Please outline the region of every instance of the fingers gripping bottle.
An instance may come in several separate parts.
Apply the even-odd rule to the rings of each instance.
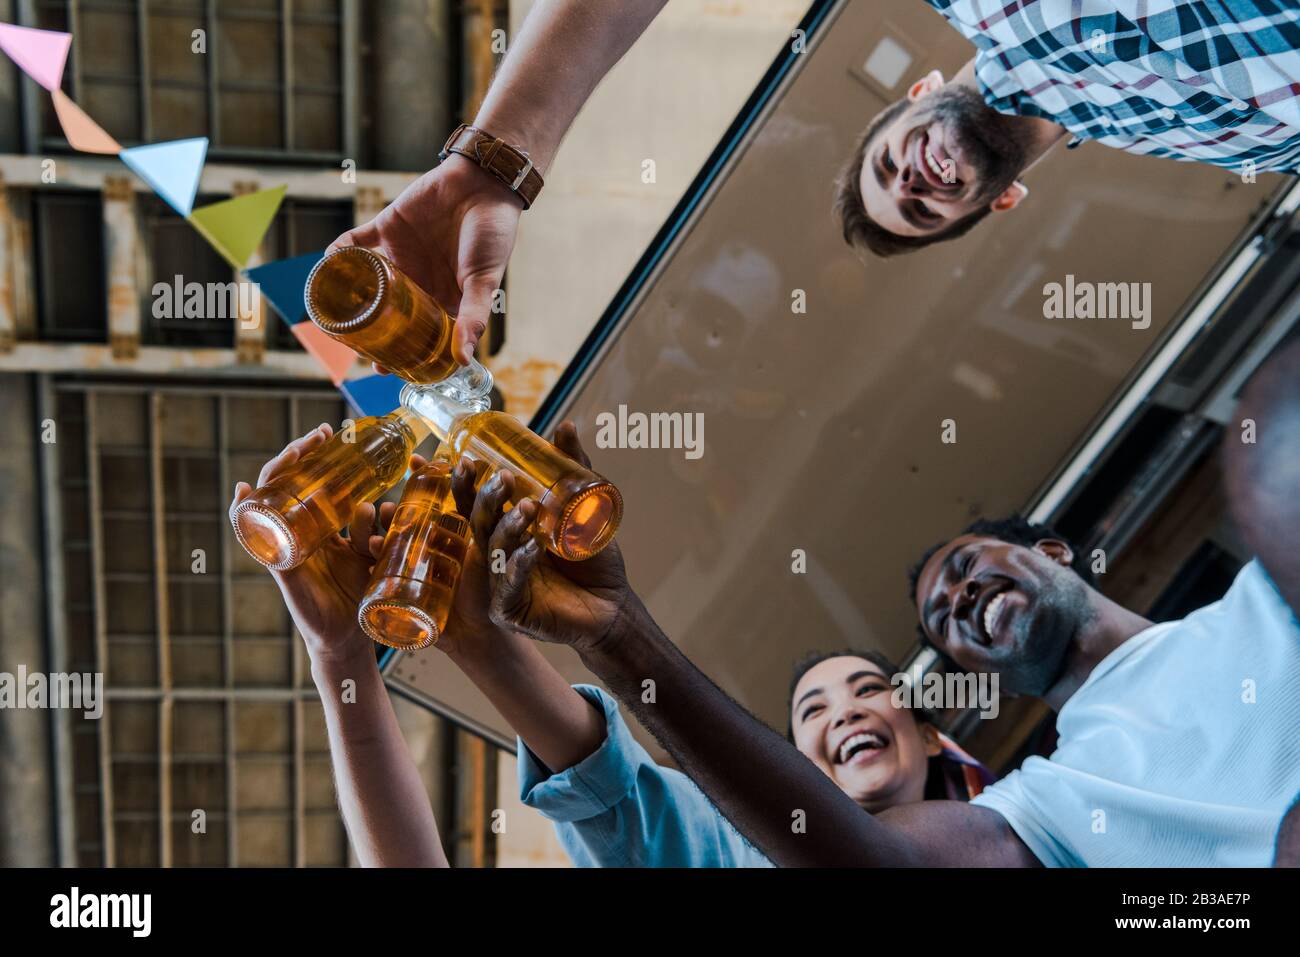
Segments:
[[[358,608],[358,620],[365,633],[375,641],[403,651],[415,651],[435,642],[446,626],[471,538],[469,523],[457,513],[451,489],[451,462],[441,456],[409,477],[401,499],[395,511],[367,590]]]
[[[342,247],[324,257],[313,269],[306,283],[305,304],[309,317],[323,332],[410,382],[428,384],[442,382],[465,402],[488,397],[493,383],[491,373],[474,358],[464,368],[456,361],[452,349],[454,321],[442,306],[380,253],[359,247]]]
[[[359,418],[352,427],[335,433],[330,439],[236,505],[230,515],[237,538],[250,556],[270,568],[284,571],[300,565],[330,537],[350,522],[356,507],[383,494],[398,483],[408,468],[410,454],[431,433],[421,416],[400,408],[385,416]]]
[[[456,461],[462,455],[490,465],[483,477],[507,467],[515,477],[512,503],[531,497],[539,506],[534,526],[549,550],[563,558],[579,562],[596,554],[613,539],[622,517],[623,503],[618,489],[602,476],[576,462],[505,413],[488,410],[483,402],[463,406],[441,388],[407,385],[400,394],[403,407],[424,417],[435,435],[449,447],[449,456]]]

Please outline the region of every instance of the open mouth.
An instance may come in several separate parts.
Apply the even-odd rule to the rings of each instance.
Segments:
[[[878,752],[887,747],[888,743],[881,735],[870,731],[855,733],[841,743],[836,754],[836,763],[841,765],[850,763],[860,755],[870,752]]]
[[[917,166],[929,186],[938,191],[955,192],[960,190],[962,182],[956,175],[956,162],[948,153],[942,144],[934,140],[927,130],[922,136],[918,144],[917,151],[918,155]]]
[[[1010,584],[990,586],[977,609],[976,621],[984,643],[988,645],[994,644],[999,633],[1007,606],[1007,599],[1012,589]]]

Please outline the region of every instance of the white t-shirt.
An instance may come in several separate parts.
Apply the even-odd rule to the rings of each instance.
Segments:
[[[1281,818],[1300,792],[1300,625],[1257,560],[1244,567],[1223,599],[1178,621],[1158,624],[1134,636],[1102,660],[1057,716],[1058,747],[1048,760],[1037,756],[971,801],[999,812],[1032,852],[1048,866],[1270,866]]]

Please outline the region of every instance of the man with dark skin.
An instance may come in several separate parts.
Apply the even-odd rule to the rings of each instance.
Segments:
[[[966,671],[998,673],[1004,692],[1041,696],[1059,715],[1071,704],[1058,753],[1074,778],[1096,785],[1075,794],[1057,778],[1056,760],[1030,759],[1010,797],[965,803],[932,801],[866,815],[783,739],[727,696],[685,658],[662,632],[629,584],[617,545],[583,563],[563,563],[541,549],[527,531],[537,507],[529,498],[503,515],[514,478],[505,471],[475,495],[472,474],[461,467],[455,477],[458,502],[470,514],[476,538],[508,556],[505,572],[490,576],[492,621],[537,639],[568,644],[658,740],[731,822],[774,862],[787,866],[1028,866],[1054,864],[1271,864],[1279,820],[1300,787],[1292,713],[1269,706],[1214,712],[1203,698],[1235,691],[1242,673],[1266,685],[1270,702],[1281,698],[1293,711],[1300,680],[1300,630],[1257,561],[1248,565],[1224,599],[1178,622],[1155,625],[1091,587],[1070,544],[1025,523],[994,535],[978,528],[937,548],[922,562],[914,592],[925,639]],[[1150,741],[1154,753],[1142,753],[1149,720],[1176,728],[1186,715],[1200,717],[1192,737],[1213,735],[1219,751],[1202,750],[1165,770],[1174,783],[1143,778],[1152,761],[1183,752],[1182,742]],[[1015,800],[1035,787],[1073,800],[1058,812],[1072,833],[1053,833],[1052,826],[1017,815]],[[1238,739],[1251,742],[1245,760],[1286,770],[1266,794],[1263,782],[1280,776],[1237,764],[1238,774],[1220,774],[1214,759],[1242,761]],[[1127,699],[1145,696],[1142,705],[1170,709],[1154,718],[1139,712],[1131,723],[1114,717]],[[1109,823],[1120,840],[1089,842],[1098,832],[1097,806],[1114,809]],[[1071,744],[1072,728],[1088,725],[1081,739],[1106,742],[1103,759]],[[1135,765],[1109,772],[1110,751],[1138,753]],[[642,681],[656,681],[656,703],[642,702]],[[1182,826],[1173,840],[1156,832],[1169,819]],[[1178,675],[1153,688],[1153,675]],[[807,829],[792,828],[801,811]],[[1194,684],[1223,678],[1223,687]]]

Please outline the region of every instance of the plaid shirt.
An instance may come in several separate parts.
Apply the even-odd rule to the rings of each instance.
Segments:
[[[987,104],[1002,113],[1038,116],[1054,121],[1074,134],[1071,147],[1088,138],[1130,152],[1234,168],[1296,172],[1300,167],[1300,3],[1295,0],[925,0],[977,46],[975,71]]]

